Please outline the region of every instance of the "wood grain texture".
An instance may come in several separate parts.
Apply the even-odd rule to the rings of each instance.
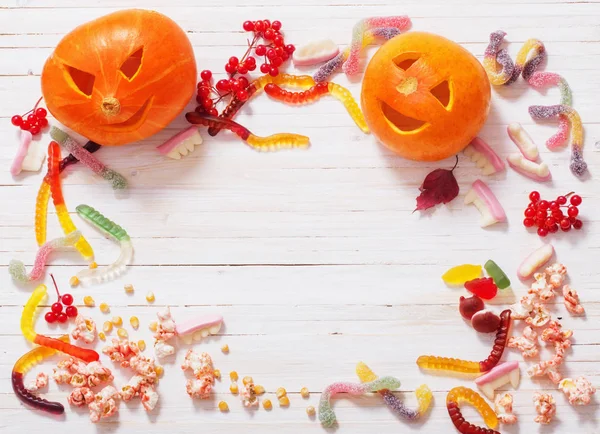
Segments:
[[[584,231],[552,237],[558,259],[568,266],[572,285],[579,290],[588,315],[573,319],[558,301],[551,308],[576,335],[563,372],[571,376],[584,375],[600,386],[600,303],[598,257],[600,251],[598,181],[600,162],[600,107],[598,100],[600,45],[600,1],[543,0],[297,0],[116,0],[0,0],[0,199],[0,430],[3,434],[48,432],[48,428],[82,433],[220,433],[323,433],[320,423],[305,416],[306,405],[317,405],[320,391],[332,381],[355,381],[354,365],[362,359],[378,373],[401,378],[401,395],[408,405],[415,405],[414,389],[427,382],[435,395],[433,410],[422,420],[410,425],[394,417],[377,396],[335,400],[340,434],[382,434],[402,432],[454,433],[444,405],[446,392],[456,385],[472,385],[471,380],[425,375],[414,364],[419,354],[437,354],[479,360],[487,356],[493,337],[477,335],[458,315],[457,302],[463,290],[445,288],[438,276],[457,263],[482,263],[491,257],[511,274],[514,291],[495,299],[492,307],[499,310],[526,291],[514,273],[521,259],[542,242],[520,225],[528,191],[535,189],[549,197],[575,190],[583,196]],[[193,43],[199,68],[220,72],[228,56],[241,54],[246,42],[240,23],[247,19],[281,19],[288,40],[298,45],[316,38],[331,38],[340,45],[349,43],[352,25],[361,17],[405,14],[411,17],[414,29],[435,32],[459,42],[481,60],[491,30],[507,30],[513,57],[527,37],[544,40],[549,55],[546,70],[562,74],[569,82],[586,130],[585,155],[590,167],[591,178],[581,183],[568,170],[568,151],[549,152],[542,144],[555,130],[554,123],[535,124],[526,113],[528,105],[556,102],[558,90],[539,93],[520,81],[508,88],[494,89],[491,114],[481,134],[503,157],[515,150],[504,130],[508,122],[521,122],[535,139],[554,176],[551,184],[539,185],[510,171],[488,180],[508,214],[509,225],[485,230],[478,227],[478,211],[461,203],[471,183],[480,176],[473,164],[462,157],[456,173],[462,192],[454,202],[423,215],[412,214],[420,182],[432,168],[451,166],[454,160],[419,165],[398,158],[357,129],[339,102],[327,98],[308,107],[286,107],[260,95],[241,111],[238,119],[258,134],[288,131],[310,136],[310,150],[257,154],[227,133],[210,138],[188,158],[178,161],[164,159],[153,148],[186,125],[183,117],[143,143],[99,151],[98,157],[128,178],[132,188],[116,195],[107,183],[80,166],[66,170],[64,193],[71,212],[80,202],[92,205],[129,231],[135,247],[134,264],[120,281],[71,291],[78,302],[88,294],[111,305],[111,315],[139,316],[142,326],[130,335],[147,341],[152,355],[150,324],[159,308],[169,305],[176,319],[219,311],[227,322],[219,334],[193,347],[210,353],[223,375],[211,400],[193,403],[185,393],[185,374],[178,368],[188,347],[180,342],[176,358],[166,361],[165,377],[159,384],[160,401],[155,413],[146,414],[138,401],[121,405],[120,418],[92,425],[85,410],[67,409],[66,425],[23,407],[13,394],[9,382],[13,362],[29,348],[19,331],[20,312],[33,286],[14,285],[6,270],[13,257],[30,266],[37,250],[33,233],[33,207],[41,174],[12,178],[8,172],[17,139],[9,117],[29,107],[39,96],[39,76],[46,58],[65,32],[86,21],[126,6],[152,8],[169,15],[185,29]],[[558,414],[554,424],[541,428],[534,422],[533,391],[554,389],[548,381],[524,379],[514,395],[519,425],[499,429],[508,433],[600,433],[597,398],[589,407],[572,408],[557,390]],[[275,389],[286,386],[292,402],[289,409],[247,411],[228,390],[228,371],[253,376],[275,403]],[[75,222],[93,244],[99,265],[111,263],[118,253],[116,247],[75,216]],[[67,279],[85,265],[75,253],[54,257],[50,268],[67,291]],[[339,74],[334,79],[360,97],[360,82]],[[67,391],[51,382],[47,397],[65,402]],[[52,209],[49,215],[49,238],[61,233]],[[56,336],[65,330],[38,321],[38,328]],[[109,316],[82,306],[81,310],[101,323]],[[231,411],[224,415],[215,408],[220,399],[228,401]],[[117,385],[128,379],[130,373],[115,367]],[[474,411],[466,407],[465,416],[477,424],[482,422]],[[144,297],[149,290],[156,294],[156,302],[149,306]],[[308,400],[300,398],[299,389],[305,386],[312,392]],[[135,295],[124,294],[124,283],[135,285]],[[509,350],[504,359],[522,360],[519,354]],[[225,342],[232,351],[226,356],[219,349]]]

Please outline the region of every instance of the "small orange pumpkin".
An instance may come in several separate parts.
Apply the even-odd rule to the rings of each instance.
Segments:
[[[196,79],[196,65],[192,46],[184,31],[171,19],[155,11],[133,9],[112,13],[77,27],[63,38],[45,64],[42,74],[42,92],[48,109],[56,119],[72,130],[99,144],[113,146],[126,144],[143,139],[161,130],[181,112],[194,94]]]
[[[367,67],[362,86],[361,105],[368,125],[374,135],[387,147],[408,159],[420,161],[437,161],[453,155],[465,148],[481,129],[488,115],[491,95],[490,84],[484,69],[474,56],[461,46],[440,36],[422,32],[410,32],[398,36],[385,43],[374,55]]]

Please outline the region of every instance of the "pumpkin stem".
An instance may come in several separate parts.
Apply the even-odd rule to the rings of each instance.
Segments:
[[[120,111],[121,106],[119,100],[113,97],[105,97],[101,104],[101,108],[103,113],[108,116],[113,116],[117,115]]]

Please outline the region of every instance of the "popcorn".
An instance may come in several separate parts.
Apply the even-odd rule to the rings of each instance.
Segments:
[[[118,410],[117,402],[119,398],[119,394],[113,386],[107,386],[99,392],[95,397],[93,401],[89,403],[88,407],[90,411],[90,420],[95,423],[99,421],[102,418],[107,418],[115,414]]]
[[[95,397],[95,393],[91,389],[87,387],[75,387],[72,391],[67,398],[69,404],[77,407],[81,407],[89,404],[94,401]]]
[[[532,284],[528,292],[529,294],[533,294],[537,296],[541,302],[547,302],[555,297],[554,286],[548,283],[545,274],[539,273],[534,274],[534,278],[536,282]]]
[[[504,424],[513,424],[517,422],[517,416],[513,414],[513,395],[509,393],[505,393],[496,395],[494,402],[495,406],[495,411],[497,415],[500,422]]]
[[[110,383],[114,378],[110,369],[104,367],[99,361],[87,363],[73,357],[70,357],[59,362],[52,375],[57,384],[69,384],[74,387],[94,387],[104,383]]]
[[[215,376],[211,357],[206,352],[199,355],[190,349],[186,354],[184,361],[181,367],[183,371],[190,370],[193,372],[195,378],[189,379],[186,383],[186,391],[191,398],[207,399],[210,395],[215,381]]]
[[[585,377],[581,376],[576,379],[575,381],[570,378],[563,379],[559,384],[558,388],[567,396],[568,400],[571,405],[588,405],[591,400],[591,396],[596,393],[596,389]]]
[[[545,269],[545,272],[547,276],[549,284],[553,286],[554,289],[558,289],[561,285],[562,286],[566,277],[567,272],[567,268],[562,264],[556,263]]]
[[[36,378],[29,383],[26,388],[29,392],[35,392],[48,386],[48,375],[45,373],[41,372],[37,374]]]
[[[174,337],[176,333],[176,325],[171,315],[170,310],[168,307],[166,309],[157,313],[158,320],[157,329],[153,337],[156,339],[155,346],[155,353],[157,358],[161,359],[170,355],[174,354],[175,350],[174,347],[166,342]]]
[[[156,357],[160,359],[162,359],[169,356],[174,354],[175,353],[175,349],[172,345],[168,344],[163,341],[157,340],[154,345],[155,353]]]
[[[534,419],[535,422],[543,424],[549,424],[556,413],[556,402],[551,394],[539,393],[535,393],[533,397],[534,404],[538,415]]]
[[[75,320],[75,327],[71,333],[74,340],[81,340],[87,344],[93,343],[96,338],[97,332],[96,328],[96,324],[91,318],[78,315]]]
[[[513,304],[510,308],[512,312],[511,317],[517,320],[523,320],[527,319],[530,315],[534,308],[533,303],[532,296],[523,296],[518,303]]]
[[[542,332],[541,339],[545,342],[553,343],[555,348],[555,355],[550,361],[541,361],[527,370],[527,374],[531,377],[537,376],[548,375],[549,379],[554,383],[557,384],[562,380],[562,376],[558,371],[558,369],[564,360],[566,350],[571,347],[571,343],[569,339],[572,335],[572,331],[568,330],[563,332],[561,329],[562,326],[556,321],[551,321],[548,328],[547,328]]]
[[[105,346],[102,350],[102,352],[110,357],[111,361],[116,362],[120,362],[121,367],[129,367],[129,359],[134,356],[137,356],[140,352],[135,342],[113,338],[111,341],[111,345]]]
[[[249,382],[243,386],[240,397],[245,408],[251,407],[258,406],[258,400],[254,384],[253,382]]]
[[[564,285],[562,289],[563,294],[564,298],[564,304],[566,308],[571,314],[576,315],[582,315],[585,313],[585,309],[581,306],[578,295],[577,291],[573,289],[568,285]]]
[[[535,302],[532,314],[535,316],[531,317],[531,316],[525,319],[526,323],[535,327],[541,327],[547,324],[550,320],[551,316],[548,310],[541,304]]]
[[[524,328],[522,337],[513,337],[509,338],[507,345],[510,348],[516,348],[520,350],[524,358],[533,357],[537,356],[539,352],[538,336],[532,327],[528,326]]]

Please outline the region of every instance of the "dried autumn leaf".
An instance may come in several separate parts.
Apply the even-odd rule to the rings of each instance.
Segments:
[[[417,205],[414,211],[428,209],[440,203],[447,203],[453,200],[459,194],[459,187],[453,172],[458,163],[458,155],[455,164],[451,170],[443,169],[437,169],[428,174],[424,180],[420,188],[421,193],[416,199]]]

